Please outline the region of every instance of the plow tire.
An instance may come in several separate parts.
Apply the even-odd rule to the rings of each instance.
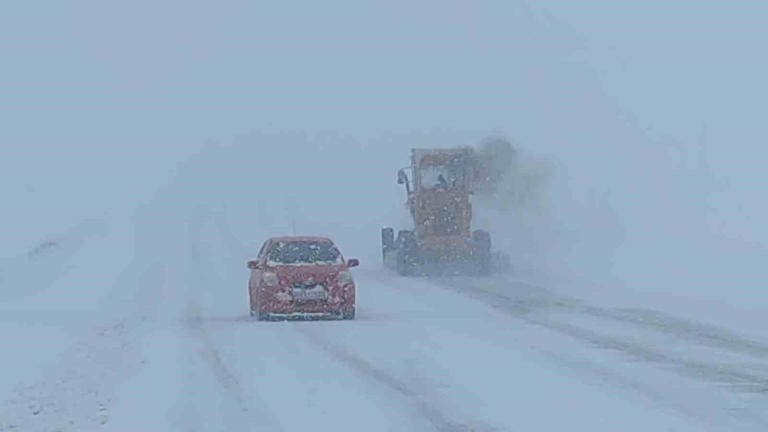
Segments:
[[[395,247],[394,229],[389,227],[382,229],[381,233],[382,247],[382,260],[385,261],[386,259],[386,254]]]
[[[418,252],[415,235],[414,231],[402,230],[398,234],[396,262],[396,272],[402,276],[410,276],[414,274],[415,266],[415,258]]]
[[[472,239],[474,246],[474,251],[476,262],[478,272],[483,275],[489,275],[492,271],[491,238],[489,232],[482,230],[477,230],[472,233]]]

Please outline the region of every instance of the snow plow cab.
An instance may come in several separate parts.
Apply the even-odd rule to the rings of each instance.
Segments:
[[[469,146],[449,149],[412,149],[411,165],[398,171],[397,182],[404,185],[407,193],[406,203],[414,223],[414,230],[400,230],[395,238],[394,228],[383,228],[382,233],[382,251],[384,264],[402,275],[442,273],[464,274],[470,273],[489,274],[492,266],[491,241],[489,233],[481,230],[471,231],[472,209],[470,195],[478,173],[474,151]]]

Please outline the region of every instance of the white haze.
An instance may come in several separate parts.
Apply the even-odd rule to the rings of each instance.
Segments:
[[[377,266],[379,227],[408,224],[403,192],[395,183],[395,170],[407,164],[409,147],[474,145],[493,133],[508,137],[521,152],[518,175],[535,181],[531,199],[512,207],[479,203],[478,224],[492,231],[494,244],[512,254],[514,268],[582,278],[619,292],[650,293],[747,305],[765,300],[768,207],[763,189],[768,184],[765,115],[768,110],[767,6],[759,2],[439,2],[225,2],[207,3],[134,1],[119,3],[67,2],[58,3],[4,2],[0,8],[0,36],[3,58],[0,85],[1,144],[0,176],[3,200],[2,256],[17,256],[84,221],[134,215],[138,207],[157,199],[179,200],[180,208],[200,206],[238,216],[231,226],[241,242],[257,246],[265,235],[289,231],[333,235],[348,251]],[[184,196],[166,197],[162,191],[180,182],[191,186]],[[156,223],[174,225],[172,217]]]
[[[753,1],[352,1],[70,1],[64,2],[0,1],[0,312],[0,430],[299,430],[338,428],[356,430],[765,430],[765,374],[768,259],[767,132],[764,122],[768,106],[768,3]],[[511,255],[511,274],[485,278],[406,279],[382,268],[379,229],[411,224],[396,171],[409,163],[410,148],[478,145],[488,137],[505,137],[517,148],[517,158],[493,197],[474,196],[475,226],[491,231],[494,247]],[[258,323],[247,319],[246,266],[266,236],[293,233],[331,236],[347,258],[359,258],[356,321],[309,323]]]

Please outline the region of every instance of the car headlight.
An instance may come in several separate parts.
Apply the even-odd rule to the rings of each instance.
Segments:
[[[337,277],[340,285],[345,285],[350,284],[354,281],[351,275],[348,271],[342,271],[340,272],[339,272]]]
[[[268,286],[272,287],[278,285],[279,280],[278,279],[277,275],[274,273],[268,272],[264,272],[262,276],[262,280],[266,286]]]

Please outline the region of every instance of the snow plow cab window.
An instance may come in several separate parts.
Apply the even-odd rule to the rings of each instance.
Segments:
[[[463,189],[464,183],[464,173],[461,166],[452,165],[454,166],[424,166],[420,168],[421,184],[423,188],[430,189],[459,190]]]
[[[304,265],[308,264],[319,265],[343,265],[344,263],[340,253],[333,243],[316,241],[295,241],[285,242],[279,241],[274,243],[270,249],[268,257],[268,265],[272,266],[291,265]]]

